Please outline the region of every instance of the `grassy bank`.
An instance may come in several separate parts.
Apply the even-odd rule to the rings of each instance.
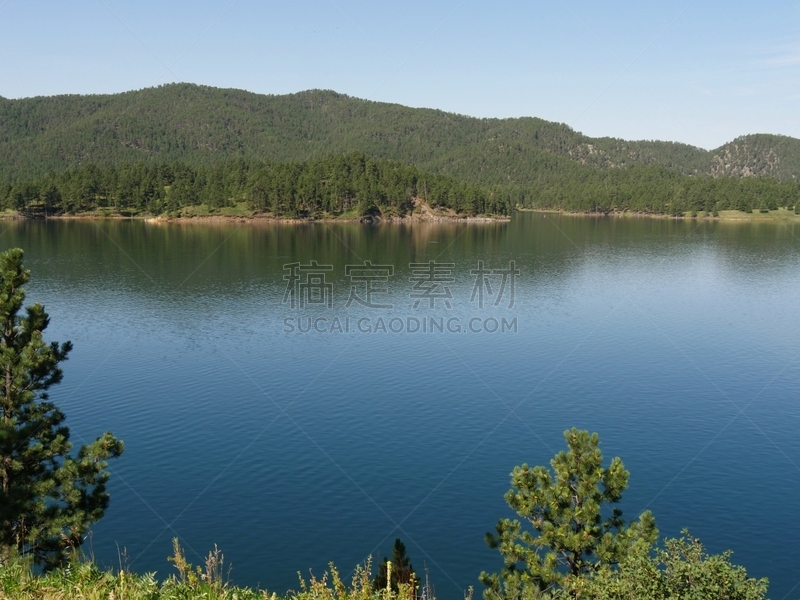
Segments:
[[[757,211],[750,213],[734,210],[727,210],[719,211],[719,218],[725,220],[752,221],[772,221],[776,220],[792,222],[800,221],[800,216],[793,211],[782,208],[765,212]]]
[[[511,220],[507,215],[478,214],[474,215],[459,214],[454,211],[440,208],[434,208],[416,198],[412,210],[403,215],[393,213],[362,216],[355,208],[339,214],[323,212],[305,216],[284,216],[262,211],[251,210],[245,203],[219,208],[203,204],[155,214],[142,210],[132,210],[119,212],[108,208],[89,210],[65,214],[33,215],[14,210],[7,210],[0,212],[0,220],[48,219],[63,220],[120,219],[142,219],[152,222],[241,222],[246,221],[284,223],[335,222],[376,222],[399,223],[424,222],[499,222]]]
[[[780,208],[773,210],[748,212],[737,210],[722,210],[714,212],[699,211],[695,212],[686,212],[676,215],[661,213],[650,213],[630,211],[608,212],[590,212],[532,209],[522,208],[517,211],[524,212],[535,212],[547,214],[559,214],[579,217],[594,216],[602,216],[626,218],[688,219],[706,219],[718,221],[761,222],[779,221],[788,223],[795,222],[800,222],[800,215],[791,210]]]
[[[278,595],[272,592],[230,585],[227,580],[229,573],[222,554],[217,550],[208,554],[204,567],[195,567],[187,563],[181,549],[176,547],[175,556],[169,558],[175,568],[175,572],[160,582],[155,573],[137,574],[126,571],[103,570],[91,561],[76,558],[66,567],[42,575],[34,573],[29,564],[19,561],[0,566],[0,600],[62,600],[69,599],[94,600],[339,600],[417,600],[410,586],[400,585],[399,592],[377,591],[373,589],[369,564],[355,568],[351,581],[345,582],[333,564],[321,577],[305,580],[298,574],[298,589]],[[430,594],[427,600],[436,600]]]
[[[243,203],[232,207],[212,208],[207,205],[200,205],[155,215],[146,212],[130,211],[122,213],[107,209],[101,209],[73,214],[51,216],[46,218],[59,220],[86,219],[144,219],[161,222],[209,222],[244,221],[286,223],[329,222],[360,222],[365,219],[354,210],[337,215],[325,213],[306,218],[276,216],[270,213],[251,211]],[[776,210],[747,212],[736,210],[722,210],[715,213],[702,211],[694,213],[688,212],[677,215],[629,211],[611,212],[589,212],[520,208],[517,212],[534,212],[546,214],[558,214],[579,217],[596,216],[627,218],[686,219],[702,219],[733,222],[767,222],[800,223],[800,215],[783,207]],[[471,217],[425,207],[424,211],[414,212],[403,217],[390,216],[379,219],[384,222],[414,222],[437,221],[472,222],[496,222],[509,221],[510,217],[499,215],[478,215]],[[0,220],[14,220],[31,218],[15,210],[0,211]]]

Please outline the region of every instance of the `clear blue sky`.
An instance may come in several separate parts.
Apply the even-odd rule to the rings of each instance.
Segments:
[[[321,87],[364,98],[437,108],[481,117],[534,116],[565,123],[592,136],[677,140],[711,149],[741,134],[763,132],[800,136],[800,0],[757,2],[706,0],[667,2],[514,1],[443,0],[439,2],[373,2],[346,0],[298,0],[294,2],[129,0],[0,0],[0,95],[10,98],[68,93],[110,93],[181,81],[279,94]]]

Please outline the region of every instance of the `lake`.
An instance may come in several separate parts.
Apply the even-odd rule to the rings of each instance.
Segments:
[[[513,516],[503,500],[515,464],[545,464],[564,446],[563,431],[571,426],[598,432],[606,461],[619,455],[632,476],[620,506],[629,520],[652,509],[662,535],[677,536],[686,527],[715,553],[729,548],[751,576],[770,578],[770,598],[800,597],[800,394],[800,228],[797,224],[584,217],[521,213],[507,223],[386,225],[332,224],[153,224],[140,221],[31,221],[2,223],[2,247],[22,247],[32,276],[27,300],[43,302],[52,317],[46,340],[72,341],[75,348],[51,397],[66,412],[76,446],[109,430],[126,442],[125,455],[111,464],[110,507],[85,547],[104,565],[170,574],[171,537],[178,536],[195,565],[216,544],[222,549],[234,582],[281,592],[297,587],[297,572],[321,574],[331,560],[347,576],[366,556],[388,556],[396,536],[403,540],[418,574],[427,569],[440,599],[457,599],[470,584],[480,593],[479,572],[500,570],[502,558],[482,541],[500,517]]]

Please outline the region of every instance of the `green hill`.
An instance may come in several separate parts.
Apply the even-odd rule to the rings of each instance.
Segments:
[[[151,162],[181,161],[191,165],[208,165],[234,157],[268,160],[307,160],[343,152],[359,151],[484,184],[511,183],[526,186],[537,181],[541,169],[561,169],[566,161],[605,169],[646,165],[660,166],[686,174],[739,177],[753,175],[790,179],[800,176],[800,139],[769,135],[744,136],[711,152],[680,143],[587,137],[565,125],[534,118],[481,119],[432,110],[361,100],[330,91],[315,90],[279,96],[185,84],[174,84],[114,95],[59,96],[0,101],[0,181],[23,179],[88,163],[107,165],[140,161]]]
[[[41,97],[16,100],[0,99],[0,209],[68,212],[125,206],[127,210],[155,212],[202,205],[231,208],[247,201],[252,210],[264,209],[287,215],[350,210],[354,203],[367,212],[374,206],[402,213],[415,194],[427,197],[434,177],[443,177],[436,204],[469,214],[503,212],[517,206],[594,212],[629,211],[678,214],[736,209],[768,211],[783,208],[800,211],[800,140],[784,136],[756,135],[741,137],[711,152],[680,143],[586,137],[567,126],[534,118],[480,119],[438,111],[356,99],[329,91],[308,91],[279,97],[186,84],[174,84],[115,95]],[[349,182],[347,189],[329,183],[340,180]],[[405,173],[403,165],[417,169]]]

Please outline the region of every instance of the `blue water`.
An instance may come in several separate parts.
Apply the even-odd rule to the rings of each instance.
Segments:
[[[126,442],[125,456],[111,464],[111,506],[85,546],[104,565],[170,574],[171,537],[178,536],[195,564],[217,543],[231,565],[233,582],[281,592],[297,587],[297,571],[320,574],[331,560],[346,574],[368,556],[387,556],[396,537],[403,539],[417,573],[427,569],[440,599],[460,598],[482,570],[499,570],[501,557],[484,545],[483,534],[511,512],[502,500],[514,465],[545,464],[564,446],[562,431],[573,426],[599,432],[605,457],[621,456],[632,477],[621,505],[628,519],[652,509],[662,535],[677,536],[685,526],[714,553],[729,549],[751,576],[770,578],[770,598],[800,597],[800,438],[795,434],[800,424],[800,229],[797,225],[567,217],[523,213],[507,224],[384,226],[155,225],[139,222],[22,222],[3,225],[1,245],[23,247],[32,276],[27,299],[44,303],[52,318],[47,340],[71,340],[75,347],[52,397],[66,412],[76,445],[109,430]],[[357,318],[445,318],[516,319],[517,333],[354,333]],[[285,288],[283,264],[331,264],[332,309],[282,305]],[[349,287],[344,265],[367,261],[395,266],[383,299],[394,309],[345,308]],[[451,308],[413,308],[410,262],[452,263]],[[519,267],[513,306],[469,303],[478,259],[491,268]],[[286,333],[285,318],[351,318],[350,333]]]

